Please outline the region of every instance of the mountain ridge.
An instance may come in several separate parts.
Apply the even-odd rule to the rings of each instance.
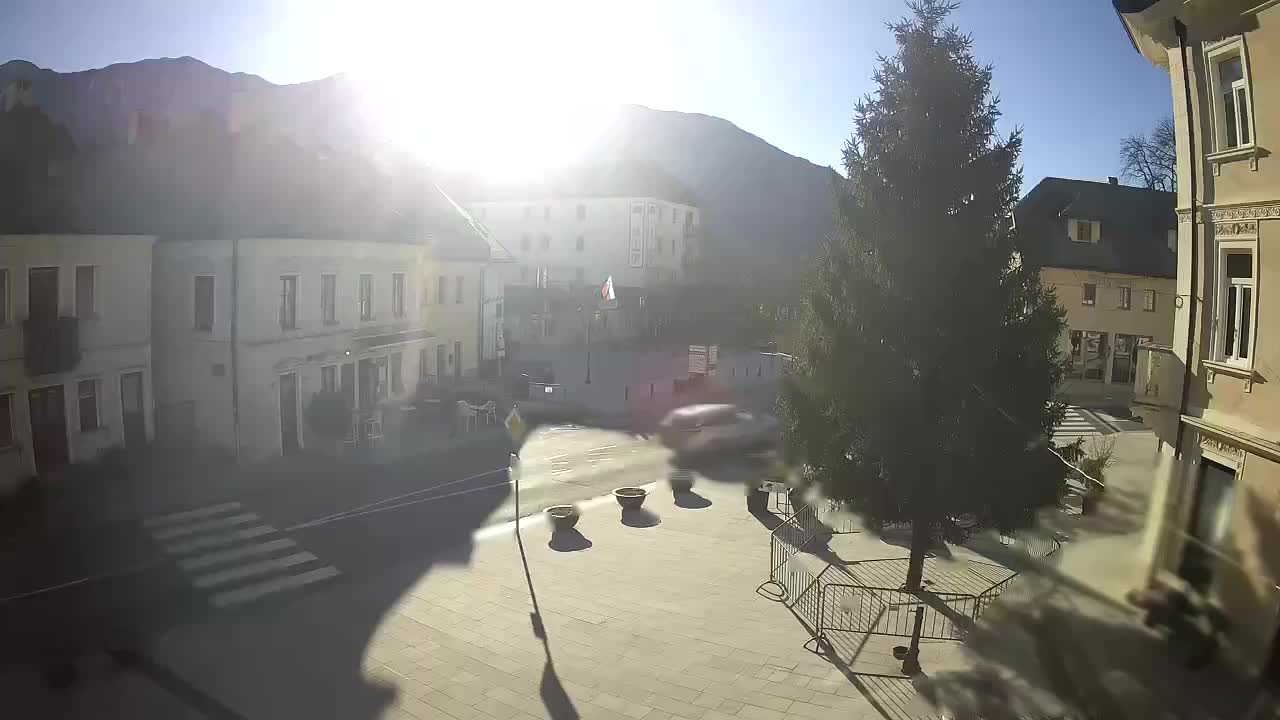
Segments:
[[[702,206],[708,231],[708,251],[767,261],[784,257],[813,258],[831,227],[836,171],[787,152],[724,118],[708,114],[656,109],[630,104],[619,106],[584,153],[591,161],[608,164],[638,159],[670,175],[691,190]],[[173,125],[207,120],[240,128],[257,125],[305,144],[328,144],[335,147],[377,147],[379,142],[363,104],[352,90],[349,75],[340,74],[301,83],[277,84],[250,73],[224,71],[192,56],[115,63],[101,68],[60,72],[17,59],[0,64],[0,91],[14,79],[31,79],[33,99],[81,145],[125,142],[135,110]]]

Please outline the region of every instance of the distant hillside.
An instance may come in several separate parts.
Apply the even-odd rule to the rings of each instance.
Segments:
[[[583,160],[595,164],[621,164],[635,160],[675,179],[695,197],[703,210],[709,252],[736,261],[762,265],[783,257],[802,261],[812,257],[831,227],[834,171],[786,153],[725,120],[704,115],[652,110],[641,106],[621,106]],[[251,74],[225,72],[190,57],[147,60],[74,73],[59,73],[17,60],[0,65],[0,91],[13,79],[31,79],[33,99],[82,146],[123,141],[128,135],[130,117],[135,110],[178,126],[201,118],[226,127],[256,127],[287,135],[304,144],[327,144],[339,149],[371,144],[374,137],[348,80],[343,75],[295,85],[278,86]]]

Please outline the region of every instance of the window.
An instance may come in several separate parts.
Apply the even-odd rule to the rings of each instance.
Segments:
[[[1155,312],[1156,294],[1154,290],[1148,289],[1143,291],[1143,312]]]
[[[95,313],[95,304],[96,266],[77,266],[75,278],[75,302],[76,318],[87,319],[93,317]]]
[[[423,308],[430,304],[430,294],[429,279],[423,276],[422,280],[423,284],[420,297],[420,304]]]
[[[521,249],[524,251],[529,251],[531,248],[531,235],[527,233],[522,236],[521,243]]]
[[[671,221],[672,225],[677,224],[677,219],[679,211],[678,209],[672,207],[671,212]]]
[[[327,325],[332,325],[337,323],[336,312],[336,275],[332,274],[322,274],[321,279],[321,306],[322,322]]]
[[[100,427],[99,404],[98,400],[99,392],[99,380],[95,379],[82,380],[77,382],[79,417],[80,432],[88,432],[96,430]]]
[[[280,276],[281,286],[281,299],[279,311],[279,318],[281,329],[297,329],[297,276]]]
[[[1238,38],[1221,44],[1207,53],[1210,69],[1217,150],[1224,151],[1252,144],[1252,109],[1247,62],[1243,47],[1243,39]]]
[[[428,352],[426,348],[419,349],[418,366],[419,371],[418,375],[419,381],[425,381],[429,379]]]
[[[545,205],[543,211],[543,217],[544,221],[550,221],[551,217],[551,205]]]
[[[0,270],[0,327],[4,327],[10,325],[11,316],[10,312],[9,269],[5,268]]]
[[[1196,484],[1187,531],[1188,536],[1178,574],[1194,587],[1202,591],[1208,590],[1212,582],[1216,550],[1226,537],[1231,515],[1235,475],[1234,470],[1207,459],[1202,459],[1199,477]]]
[[[13,430],[13,419],[12,415],[13,395],[11,394],[0,395],[0,448],[12,448],[15,444],[15,440]]]
[[[214,322],[214,275],[200,275],[194,277],[193,295],[194,299],[194,329],[200,331],[212,331]]]
[[[576,241],[576,250],[580,252],[584,250],[585,246],[585,236],[579,235]]]
[[[577,267],[575,270],[575,280],[577,284],[583,284],[585,279],[585,271],[583,267]]]
[[[1083,297],[1082,304],[1091,306],[1095,305],[1096,297],[1096,284],[1090,283],[1085,283],[1083,286]]]
[[[323,366],[321,369],[321,388],[323,392],[333,393],[337,392],[337,370],[336,366]]]
[[[1176,253],[1177,247],[1178,234],[1176,229],[1171,229],[1167,231],[1167,245],[1170,251]]]
[[[396,318],[403,318],[405,314],[405,277],[404,273],[392,273],[392,304],[393,316]]]
[[[577,219],[580,221],[584,221],[586,218],[587,209],[585,204],[578,204],[577,207]]]
[[[456,276],[455,281],[455,304],[463,304],[464,288],[464,276]]]
[[[1119,309],[1123,310],[1127,310],[1131,309],[1131,301],[1132,289],[1128,287],[1120,287]]]
[[[1253,294],[1253,253],[1232,251],[1224,254],[1220,278],[1218,326],[1222,359],[1229,362],[1247,363],[1249,357],[1253,316],[1252,306]]]
[[[1071,240],[1080,243],[1096,243],[1100,235],[1100,222],[1087,220],[1068,219],[1068,228]]]
[[[445,305],[447,294],[447,278],[444,276],[439,276],[437,280],[437,304]]]
[[[403,360],[401,352],[395,352],[390,354],[390,380],[392,393],[399,394],[404,392],[404,387],[402,375],[402,368]]]
[[[359,290],[358,301],[360,317],[362,321],[372,320],[374,316],[373,299],[373,278],[372,274],[365,273],[360,275],[359,280]]]
[[[543,234],[540,238],[540,249],[544,251],[549,250],[550,246],[551,239],[548,234]]]

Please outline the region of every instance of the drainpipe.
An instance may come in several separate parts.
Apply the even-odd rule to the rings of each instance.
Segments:
[[[238,366],[238,270],[240,237],[236,234],[232,240],[230,291],[231,308],[230,317],[230,370],[234,452],[236,461],[240,460],[240,439],[239,416]]]
[[[1186,414],[1191,386],[1194,344],[1197,333],[1197,302],[1199,223],[1197,215],[1197,175],[1198,159],[1196,153],[1193,101],[1190,88],[1190,73],[1188,52],[1187,27],[1176,17],[1173,21],[1174,30],[1178,38],[1182,67],[1187,128],[1190,202],[1191,206],[1190,281],[1188,333],[1181,395],[1179,404],[1175,445],[1175,458],[1181,458],[1185,426],[1180,417]]]

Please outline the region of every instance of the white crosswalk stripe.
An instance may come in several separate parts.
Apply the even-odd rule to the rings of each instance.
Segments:
[[[1109,433],[1101,423],[1096,423],[1087,416],[1086,412],[1075,406],[1069,406],[1062,422],[1054,429],[1053,438],[1054,443],[1059,446],[1073,442],[1078,438],[1089,438]]]
[[[146,519],[142,522],[148,532],[176,562],[196,589],[212,592],[207,601],[216,607],[227,607],[249,602],[338,576],[340,571],[329,565],[325,565],[313,554],[300,549],[294,540],[281,535],[275,526],[263,523],[261,517],[246,510],[239,502],[226,502]]]

